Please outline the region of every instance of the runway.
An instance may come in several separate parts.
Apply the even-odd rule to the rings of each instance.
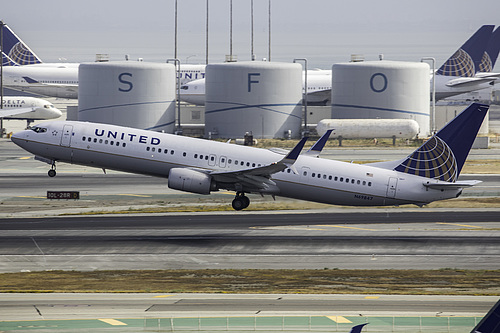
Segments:
[[[500,215],[497,210],[423,211],[406,209],[402,211],[314,213],[302,212],[284,213],[252,213],[230,212],[218,214],[192,213],[159,215],[71,217],[18,219],[0,219],[0,272],[31,271],[53,269],[76,270],[115,269],[191,269],[214,268],[304,268],[313,269],[334,268],[357,269],[428,269],[451,268],[476,269],[500,269]]]

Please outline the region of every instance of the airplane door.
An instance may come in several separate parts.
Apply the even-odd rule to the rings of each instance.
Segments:
[[[390,198],[395,198],[396,195],[398,178],[392,177],[389,178],[389,179],[387,191],[387,197]]]
[[[221,156],[219,160],[219,165],[221,168],[225,168],[226,166],[226,162],[227,164],[226,160],[227,160],[226,156]]]
[[[217,159],[216,155],[212,154],[209,155],[208,164],[211,166],[215,166],[217,161]]]
[[[63,129],[63,133],[62,133],[60,145],[62,146],[69,147],[71,143],[72,132],[73,126],[71,125],[64,125]]]

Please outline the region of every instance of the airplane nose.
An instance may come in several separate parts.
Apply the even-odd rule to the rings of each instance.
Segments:
[[[11,141],[17,145],[21,147],[22,147],[22,143],[27,136],[27,132],[29,131],[24,130],[26,131],[22,131],[14,133],[11,137]]]

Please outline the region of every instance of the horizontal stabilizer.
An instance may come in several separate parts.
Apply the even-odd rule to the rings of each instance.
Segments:
[[[481,83],[486,83],[493,82],[497,78],[488,76],[486,77],[462,78],[459,78],[451,80],[446,83],[446,86],[451,87],[459,87],[474,86]]]
[[[474,186],[482,182],[483,181],[475,180],[472,180],[468,181],[458,181],[453,183],[440,181],[435,182],[429,181],[427,181],[423,183],[424,186],[432,189],[441,190],[448,190]]]

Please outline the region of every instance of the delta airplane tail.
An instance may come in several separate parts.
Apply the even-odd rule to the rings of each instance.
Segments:
[[[11,30],[9,26],[3,24],[3,51],[2,56],[3,66],[12,66],[29,65],[42,63],[41,59]]]
[[[483,56],[482,60],[479,66],[479,72],[491,72],[494,67],[499,54],[500,48],[500,27],[496,27],[498,28],[492,34],[485,52]]]
[[[397,171],[423,177],[430,178],[452,183],[456,182],[482,123],[490,106],[474,103],[467,108],[410,155],[400,164],[393,169]]]
[[[462,45],[460,49],[455,52],[436,72],[437,75],[467,77],[473,77],[479,70],[482,58],[492,34],[495,25],[483,25],[479,30]]]

